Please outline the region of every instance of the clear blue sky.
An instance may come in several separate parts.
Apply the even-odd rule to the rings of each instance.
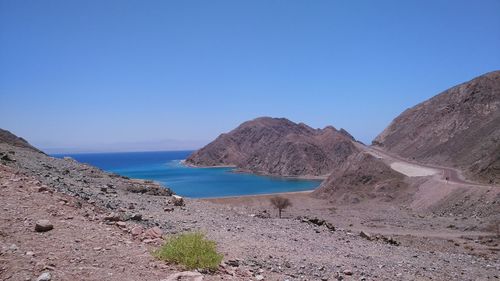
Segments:
[[[363,142],[369,142],[400,112],[452,86],[489,71],[500,69],[500,1],[417,0],[413,1],[250,1],[90,1],[38,1],[0,0],[0,127],[10,130],[42,148],[86,150],[107,150],[176,149],[199,146],[246,120],[261,116],[284,117],[316,127],[333,126],[346,129]]]

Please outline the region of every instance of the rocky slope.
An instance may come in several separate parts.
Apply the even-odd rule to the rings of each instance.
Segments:
[[[171,190],[157,183],[150,181],[131,179],[103,171],[95,167],[86,164],[80,163],[70,158],[61,159],[50,157],[32,146],[24,140],[10,133],[4,134],[5,138],[0,139],[0,156],[0,163],[20,171],[26,175],[38,177],[41,184],[50,185],[58,191],[73,196],[96,203],[102,204],[112,209],[117,209],[119,204],[115,198],[120,194],[134,193],[143,195],[162,196],[168,196],[172,194]],[[133,214],[133,210],[129,213],[127,211],[127,216]]]
[[[357,203],[364,199],[377,199],[385,201],[391,201],[397,197],[401,200],[409,194],[409,185],[405,180],[405,176],[393,170],[384,162],[365,152],[360,152],[349,157],[341,166],[334,170],[330,176],[323,182],[319,188],[314,191],[313,195],[317,197],[334,199],[339,203]]]
[[[349,156],[360,150],[354,145],[355,140],[344,129],[338,130],[330,126],[323,129],[314,129],[304,124],[297,124],[283,118],[275,118],[263,117],[244,123],[229,133],[220,135],[216,140],[194,153],[186,160],[187,164],[195,166],[236,166],[242,170],[256,173],[283,176],[326,176],[335,168],[344,163]]]
[[[42,152],[41,151],[37,149],[30,144],[24,139],[15,135],[8,131],[0,128],[0,143],[3,143],[18,147],[25,148],[38,152]]]
[[[405,111],[398,117],[374,140],[373,144],[383,149],[403,157],[427,163],[456,167],[465,171],[466,176],[472,179],[490,183],[500,183],[500,71],[495,71],[481,76],[445,91],[436,96]]]

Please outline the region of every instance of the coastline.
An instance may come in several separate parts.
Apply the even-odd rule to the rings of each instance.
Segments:
[[[234,165],[225,165],[207,166],[199,166],[187,163],[186,160],[187,159],[184,159],[180,161],[180,164],[187,167],[194,168],[238,168]]]
[[[239,168],[235,165],[223,165],[205,166],[201,166],[190,164],[186,162],[186,159],[180,161],[181,164],[187,167],[194,168],[230,168],[234,169],[230,172],[236,173],[249,174],[260,176],[273,177],[287,179],[311,180],[322,181],[328,178],[329,175],[323,175],[319,176],[311,175],[293,176],[289,175],[278,175],[270,174],[266,173],[254,172],[250,170]]]
[[[219,197],[201,198],[194,199],[196,200],[207,201],[215,203],[229,203],[237,201],[246,201],[258,199],[258,200],[263,199],[268,199],[272,197],[278,196],[287,197],[301,197],[308,196],[316,190],[315,190],[296,191],[284,192],[273,193],[257,194],[247,195],[225,196]]]

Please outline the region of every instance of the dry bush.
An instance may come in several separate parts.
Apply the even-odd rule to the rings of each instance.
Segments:
[[[275,196],[270,199],[271,204],[277,209],[278,209],[279,217],[280,219],[283,210],[292,205],[289,199],[279,196]]]

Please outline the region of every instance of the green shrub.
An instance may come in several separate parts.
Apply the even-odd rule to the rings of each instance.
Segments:
[[[159,259],[183,265],[188,269],[208,269],[213,270],[217,268],[223,258],[223,255],[218,253],[216,249],[216,242],[205,239],[204,233],[186,233],[173,236],[160,248],[153,253]]]

